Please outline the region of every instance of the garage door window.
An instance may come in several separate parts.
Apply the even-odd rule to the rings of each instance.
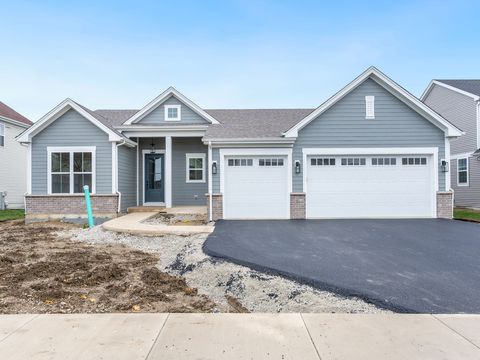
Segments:
[[[396,158],[372,158],[371,161],[372,165],[375,166],[387,166],[396,165]]]
[[[241,158],[237,159],[229,159],[228,162],[228,166],[253,166],[253,159]]]
[[[402,165],[427,165],[427,158],[423,157],[411,157],[407,158],[402,158]]]
[[[337,163],[336,162],[334,158],[312,158],[311,161],[311,165],[314,166],[333,166]]]
[[[342,158],[341,161],[341,165],[344,166],[362,166],[366,165],[366,158]]]
[[[259,166],[283,166],[284,164],[284,160],[281,158],[266,158],[264,159],[259,159]]]

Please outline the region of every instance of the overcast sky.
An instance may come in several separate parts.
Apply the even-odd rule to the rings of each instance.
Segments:
[[[0,100],[33,120],[37,120],[65,98],[69,97],[90,108],[140,108],[171,85],[204,108],[293,108],[316,107],[369,66],[374,65],[418,97],[432,78],[480,78],[480,22],[478,1],[303,1],[99,1],[0,1],[1,16],[0,29]]]

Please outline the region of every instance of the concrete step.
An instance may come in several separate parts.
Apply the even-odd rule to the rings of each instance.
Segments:
[[[127,208],[127,213],[144,212],[158,212],[165,213],[167,212],[165,207],[163,206],[133,206],[135,207],[131,207]]]

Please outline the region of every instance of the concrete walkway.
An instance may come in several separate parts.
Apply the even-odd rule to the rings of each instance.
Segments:
[[[75,314],[71,315],[0,315],[0,355],[2,359],[63,359],[140,359],[300,359],[304,360],[317,359],[480,359],[480,315],[408,315],[296,314]]]
[[[128,214],[103,223],[102,227],[107,230],[111,231],[143,236],[174,235],[190,235],[202,233],[210,233],[214,230],[214,226],[208,225],[179,225],[147,224],[142,222],[158,213],[158,211],[149,212],[143,211],[141,212],[133,212]]]

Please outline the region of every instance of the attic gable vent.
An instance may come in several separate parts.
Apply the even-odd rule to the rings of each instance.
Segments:
[[[366,119],[374,119],[375,117],[375,107],[374,103],[375,97],[373,96],[365,96],[366,108]]]

